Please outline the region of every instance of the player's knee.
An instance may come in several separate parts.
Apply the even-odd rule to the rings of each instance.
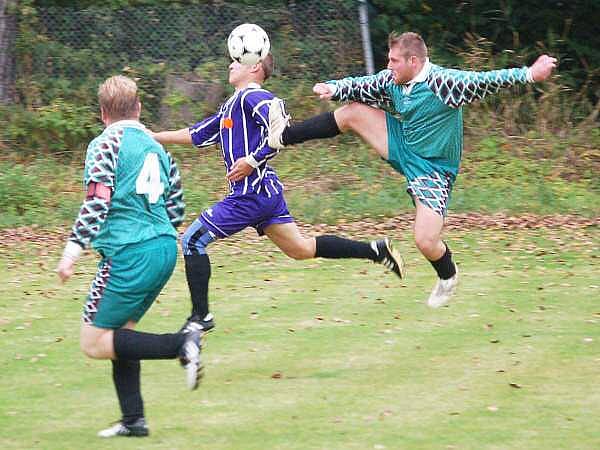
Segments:
[[[435,250],[438,244],[439,238],[430,234],[416,232],[414,237],[416,246],[422,254],[428,254]]]
[[[90,339],[82,338],[80,342],[80,347],[83,353],[88,357],[94,359],[100,359],[101,357],[100,347],[96,341]]]
[[[335,112],[335,117],[338,127],[343,131],[348,129],[352,129],[361,113],[361,109],[362,105],[358,103],[351,103],[338,108]]]
[[[183,255],[202,254],[206,254],[206,246],[215,240],[215,236],[203,225],[199,223],[195,223],[186,230],[181,239],[181,244]]]
[[[297,260],[303,260],[312,258],[316,255],[310,239],[304,239],[292,247],[285,249],[284,251],[288,257]]]

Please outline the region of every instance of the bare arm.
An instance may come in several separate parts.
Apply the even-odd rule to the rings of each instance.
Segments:
[[[162,144],[173,144],[192,145],[192,140],[189,128],[184,128],[179,130],[173,131],[151,132],[152,137],[157,141]]]

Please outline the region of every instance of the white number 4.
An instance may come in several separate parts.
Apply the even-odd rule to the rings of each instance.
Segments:
[[[143,166],[136,180],[136,194],[146,194],[148,197],[149,204],[155,204],[164,191],[164,185],[160,180],[160,169],[158,157],[156,153],[147,153]]]

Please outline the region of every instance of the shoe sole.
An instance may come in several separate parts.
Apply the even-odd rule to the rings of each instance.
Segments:
[[[386,248],[396,263],[399,269],[399,274],[397,274],[401,280],[406,276],[405,268],[405,263],[403,258],[401,254],[396,250],[393,247],[390,239],[385,239]]]

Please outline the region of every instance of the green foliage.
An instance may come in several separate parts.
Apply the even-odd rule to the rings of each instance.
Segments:
[[[96,134],[100,131],[98,113],[94,111],[88,106],[82,106],[74,104],[60,98],[57,98],[49,104],[32,110],[28,110],[18,106],[8,107],[0,109],[0,116],[5,118],[6,126],[1,132],[4,140],[11,143],[12,147],[19,153],[32,153],[36,152],[69,154],[73,153],[80,155],[85,148],[86,143]]]
[[[12,226],[18,224],[19,219],[36,211],[40,211],[44,209],[44,201],[46,196],[46,192],[36,176],[27,174],[24,166],[0,163],[0,227]]]

